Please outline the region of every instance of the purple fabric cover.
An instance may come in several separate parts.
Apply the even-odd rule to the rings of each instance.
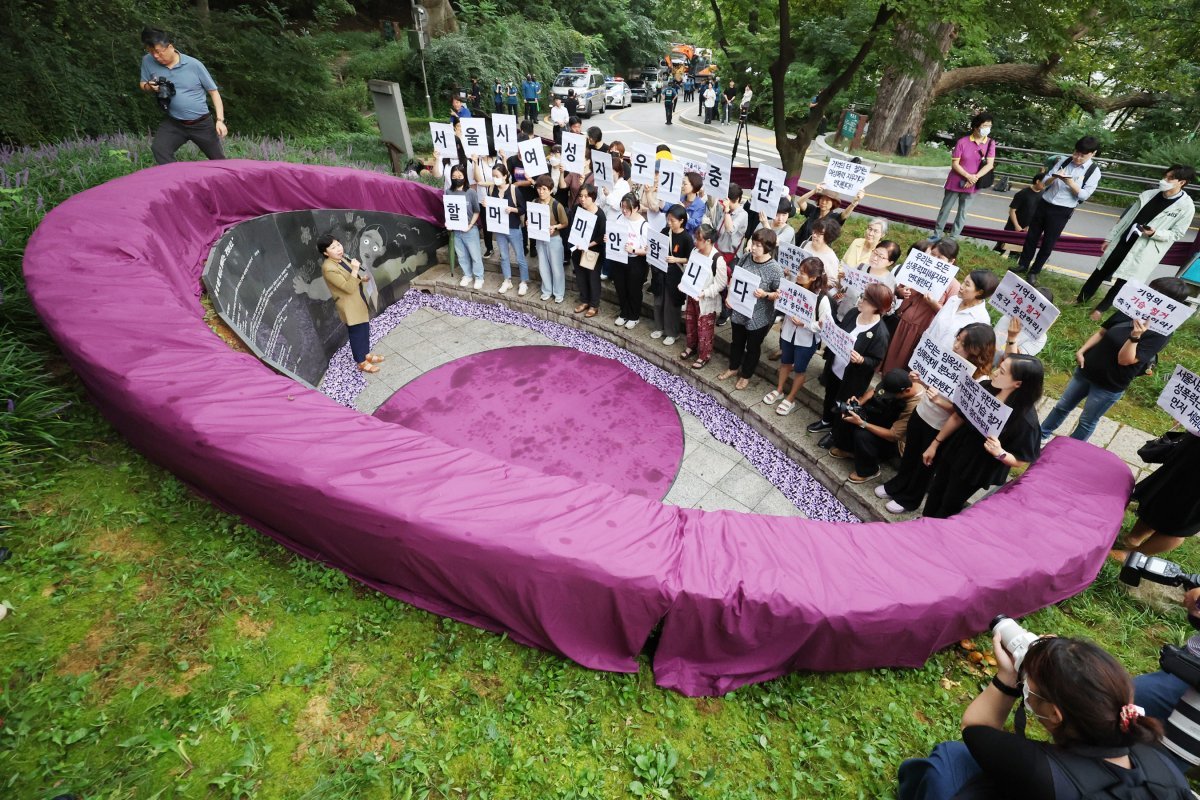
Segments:
[[[721,512],[685,511],[601,485],[543,473],[445,444],[419,432],[354,412],[269,370],[254,357],[233,352],[205,326],[198,301],[199,274],[212,243],[232,224],[267,213],[308,208],[358,208],[408,214],[441,224],[440,192],[416,183],[345,169],[233,160],[157,166],[84,192],[49,212],[24,254],[26,281],[35,306],[101,411],[137,448],[224,507],[300,554],[330,563],[358,580],[414,605],[563,654],[588,668],[636,672],[636,657],[656,623],[665,620],[656,662],[657,682],[688,694],[713,694],[795,669],[846,669],[919,664],[936,648],[983,629],[993,613],[1025,614],[1078,591],[1094,577],[1120,524],[1132,477],[1118,458],[1085,444],[1059,438],[1019,483],[954,519],[857,526]]]
[[[453,446],[493,455],[503,461],[546,473],[604,484],[630,494],[662,499],[672,487],[685,448],[680,416],[668,396],[616,361],[565,347],[544,345],[502,348],[462,357],[417,377],[398,390],[374,413],[377,418],[427,434]]]

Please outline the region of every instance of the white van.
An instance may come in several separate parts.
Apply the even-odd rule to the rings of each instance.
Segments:
[[[586,64],[579,66],[564,68],[555,79],[552,89],[552,94],[566,100],[568,91],[573,90],[578,103],[578,116],[585,118],[591,117],[593,113],[603,113],[606,106],[606,96],[605,77],[603,73]]]

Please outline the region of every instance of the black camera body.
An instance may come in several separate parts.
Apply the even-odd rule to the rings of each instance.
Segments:
[[[1130,586],[1138,586],[1143,578],[1168,586],[1180,586],[1188,590],[1200,587],[1200,575],[1187,573],[1178,565],[1173,562],[1136,552],[1131,552],[1121,568],[1119,579]],[[1165,644],[1160,651],[1160,666],[1162,670],[1178,678],[1194,688],[1200,689],[1200,637],[1194,637],[1183,647]]]
[[[862,408],[861,404],[856,400],[852,398],[843,402],[836,402],[834,408],[835,412],[842,416],[853,414],[861,416]]]
[[[165,78],[158,77],[149,82],[155,89],[155,98],[160,108],[164,113],[168,112],[171,100],[176,95],[176,88],[173,82]]]

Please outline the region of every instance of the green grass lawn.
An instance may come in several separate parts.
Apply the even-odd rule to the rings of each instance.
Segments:
[[[849,150],[850,155],[860,157],[865,160],[910,166],[949,167],[951,162],[951,150],[944,148],[932,147],[928,145],[924,145],[908,156],[901,156],[895,153],[887,153],[863,149]]]
[[[145,141],[112,139],[8,159],[0,200],[0,343],[0,542],[15,553],[0,569],[0,598],[14,609],[0,624],[0,797],[47,798],[66,790],[103,798],[597,798],[874,798],[890,796],[898,763],[956,734],[961,711],[989,676],[957,647],[937,653],[922,669],[793,675],[716,699],[690,699],[655,687],[646,661],[637,675],[599,674],[495,635],[424,613],[353,583],[340,573],[301,559],[207,503],[130,448],[97,414],[32,314],[20,289],[19,255],[43,211],[75,192],[149,163]],[[1092,636],[1136,672],[1154,668],[1159,644],[1186,636],[1183,610],[1151,607],[1126,594],[1109,566],[1085,593],[1029,618],[1034,630]],[[367,144],[235,142],[234,154],[329,163],[374,159]],[[1060,382],[1077,338],[1091,329],[1068,307],[1046,359]],[[1123,419],[1159,420],[1149,387],[1113,409]],[[1190,323],[1163,360],[1197,363],[1195,323]],[[1190,570],[1200,569],[1200,550],[1190,542],[1175,555]],[[969,248],[964,265],[1000,264],[992,255]]]

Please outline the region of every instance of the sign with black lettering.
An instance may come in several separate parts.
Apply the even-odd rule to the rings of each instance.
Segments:
[[[790,244],[785,244],[778,247],[776,258],[786,274],[794,278],[798,276],[801,262],[812,254],[810,252],[796,245]]]
[[[468,203],[465,195],[457,194],[443,194],[443,200],[446,228],[453,231],[467,231],[469,227]]]
[[[752,316],[757,300],[754,293],[759,287],[761,280],[759,276],[740,266],[736,266],[730,279],[727,297],[732,310],[748,317]]]
[[[923,295],[928,295],[938,300],[942,298],[957,273],[957,267],[949,262],[936,258],[918,250],[911,250],[896,275],[896,282],[912,289]]]
[[[670,239],[667,234],[650,232],[647,238],[647,261],[653,267],[663,272],[668,272],[668,265],[665,259],[670,249]]]
[[[928,337],[922,337],[909,362],[909,368],[916,373],[923,383],[952,402],[955,400],[960,380],[965,373],[969,378],[974,372],[974,366],[951,350],[942,348]]]
[[[706,256],[694,249],[684,267],[682,279],[678,288],[689,297],[699,300],[702,291],[712,279],[714,275],[713,258],[717,256],[714,252]],[[724,268],[723,263],[720,268]]]
[[[503,197],[489,197],[484,197],[486,231],[493,233],[509,234],[509,225],[508,200]]]
[[[1193,435],[1200,436],[1200,376],[1178,364],[1173,374],[1158,399],[1158,405],[1184,426]]]
[[[482,118],[471,117],[460,120],[464,150],[467,156],[475,156],[482,157],[487,156],[489,151],[486,132],[486,121]]]
[[[458,158],[457,146],[452,126],[446,123],[430,122],[430,130],[434,149],[439,159],[446,158],[454,160]]]
[[[606,245],[605,256],[610,261],[621,263],[628,263],[628,258],[625,248],[628,230],[627,226],[619,219],[609,220],[605,235]]]
[[[727,157],[710,153],[707,157],[706,170],[703,174],[706,196],[722,200],[727,198],[733,161]]]
[[[1192,315],[1193,309],[1185,302],[1178,302],[1152,289],[1140,281],[1129,280],[1118,294],[1112,305],[1115,310],[1124,313],[1132,319],[1143,319],[1148,325],[1148,331],[1168,336]]]
[[[661,159],[659,163],[659,191],[660,197],[664,203],[673,203],[682,197],[682,189],[684,169],[681,163],[669,159]]]
[[[769,217],[774,216],[778,210],[779,202],[785,195],[787,188],[785,184],[786,175],[782,170],[766,165],[760,165],[757,170],[751,200],[751,209]]]
[[[865,187],[869,179],[871,170],[869,165],[862,163],[857,163],[847,160],[833,158],[828,161],[825,177],[822,182],[827,188],[846,196],[854,196]]]
[[[526,207],[526,216],[529,238],[539,241],[550,241],[550,205],[538,202],[529,202]]]
[[[780,295],[775,304],[776,312],[800,320],[807,328],[815,329],[818,299],[816,294],[796,283],[786,280],[782,280],[779,289]]]
[[[1034,287],[1011,270],[1002,279],[988,302],[1004,316],[1018,318],[1024,330],[1035,338],[1044,335],[1059,315],[1059,310]]]
[[[996,437],[1002,431],[1012,412],[1012,408],[1001,402],[967,373],[961,377],[954,402],[956,406],[973,426],[986,437]]]
[[[583,251],[592,240],[593,234],[597,220],[597,215],[578,206],[575,212],[568,236],[568,244]]]
[[[596,187],[611,190],[614,186],[612,156],[608,153],[593,149],[591,153],[592,166],[594,182]]]
[[[585,172],[586,135],[563,131],[562,136],[562,162],[565,171],[581,175]]]
[[[631,171],[630,183],[649,186],[653,183],[656,162],[654,145],[642,144],[634,144],[630,163]]]
[[[518,154],[522,162],[526,177],[531,179],[548,173],[548,169],[544,147],[540,139],[535,138],[518,143]]]
[[[851,333],[842,328],[833,320],[829,319],[826,323],[821,326],[821,336],[829,351],[844,361],[849,362],[857,339]]]
[[[492,114],[492,127],[493,141],[497,152],[511,154],[516,152],[517,138],[517,123],[515,115],[505,114]]]

